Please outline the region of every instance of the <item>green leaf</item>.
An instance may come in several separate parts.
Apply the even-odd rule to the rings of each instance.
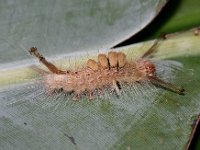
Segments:
[[[200,16],[199,18],[200,11],[199,7],[200,5],[200,1],[198,0],[178,0],[174,1],[172,0],[167,3],[167,4],[162,11],[152,23],[143,30],[136,36],[132,38],[131,42],[136,41],[142,41],[146,39],[153,39],[159,37],[163,34],[164,34],[183,31],[200,25]]]
[[[43,50],[45,54],[57,55],[60,54],[78,51],[86,51],[104,49],[108,49],[131,36],[146,26],[157,14],[166,2],[168,0],[123,0],[123,2],[120,0],[84,0],[86,1],[78,0],[61,0],[57,1],[51,0],[11,0],[7,1],[0,1],[0,19],[1,23],[0,30],[1,34],[0,43],[0,51],[2,55],[0,57],[0,63],[10,62],[23,59],[28,58],[27,52],[22,51],[36,45],[38,48]]]
[[[195,26],[199,26],[200,22],[199,15],[200,11],[199,7],[200,5],[200,1],[198,0],[189,0],[191,1],[185,0],[181,0],[183,1],[170,1],[169,4],[168,10],[171,10],[169,14],[168,15],[166,10],[166,13],[164,10],[162,18],[163,17],[165,20],[163,18],[163,22],[161,23],[158,31],[153,33],[156,34],[158,36],[162,33],[171,33],[183,30],[189,29]]]
[[[183,149],[189,137],[193,117],[199,113],[200,104],[199,101],[199,57],[200,53],[199,40],[199,36],[194,36],[194,30],[181,34],[173,35],[165,41],[160,43],[156,54],[154,60],[160,69],[164,68],[165,71],[158,74],[163,78],[172,82],[183,86],[186,90],[186,96],[177,95],[163,89],[156,88],[150,85],[135,86],[135,89],[138,93],[128,90],[126,94],[118,98],[113,95],[107,95],[103,98],[88,102],[86,98],[77,103],[71,100],[69,96],[65,96],[62,94],[50,96],[46,95],[41,85],[32,80],[39,77],[27,66],[33,61],[18,61],[27,58],[27,54],[24,50],[32,46],[37,46],[46,55],[59,55],[65,53],[70,53],[76,51],[88,51],[91,56],[90,50],[105,49],[109,48],[127,38],[141,29],[152,20],[165,3],[165,1],[152,0],[150,1],[94,1],[66,1],[62,0],[56,1],[38,0],[32,1],[22,0],[14,1],[0,1],[0,15],[1,25],[0,52],[1,52],[0,61],[0,149],[88,149],[161,149]],[[119,48],[127,53],[129,57],[134,58],[142,54],[152,45],[152,40],[150,42]],[[164,59],[171,59],[174,61],[160,61]],[[59,62],[56,64],[63,64],[63,59]],[[69,59],[65,60],[69,64]],[[79,60],[79,56],[75,57]]]
[[[164,79],[183,86],[186,90],[186,95],[182,96],[160,88],[156,88],[147,84],[134,86],[134,88],[137,92],[131,91],[127,89],[126,93],[118,98],[113,95],[106,95],[101,99],[96,99],[89,103],[85,97],[79,102],[73,102],[70,97],[62,94],[48,96],[44,93],[44,89],[38,84],[31,83],[23,85],[18,85],[1,89],[1,95],[0,108],[1,112],[0,125],[0,145],[2,149],[88,149],[161,149],[183,149],[190,135],[192,120],[193,116],[199,113],[200,104],[199,99],[199,93],[200,79],[199,75],[200,71],[199,66],[200,55],[199,36],[194,35],[194,29],[181,34],[170,35],[167,40],[160,43],[153,61],[157,64],[160,71],[159,75]],[[142,43],[125,47],[119,48],[127,53],[129,57],[133,58],[142,54],[152,45],[153,41]],[[174,61],[166,61],[161,59],[170,59]]]

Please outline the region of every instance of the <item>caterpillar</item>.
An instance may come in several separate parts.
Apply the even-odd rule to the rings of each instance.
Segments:
[[[102,89],[106,88],[120,96],[121,92],[121,87],[120,85],[124,84],[131,85],[137,82],[148,81],[154,85],[158,86],[184,96],[185,89],[181,87],[175,85],[171,83],[166,82],[162,80],[156,76],[156,68],[154,64],[150,60],[146,59],[149,55],[153,53],[155,46],[158,42],[155,42],[152,47],[139,58],[134,61],[127,61],[125,53],[121,52],[111,51],[107,54],[98,54],[98,62],[92,59],[88,59],[86,67],[81,68],[76,71],[68,70],[62,70],[58,68],[53,64],[47,61],[43,55],[39,53],[38,49],[35,47],[29,48],[29,53],[37,58],[42,64],[48,68],[49,72],[40,69],[36,69],[43,77],[45,87],[49,94],[54,92],[62,90],[66,93],[73,93],[73,100],[80,100],[83,95],[87,95],[89,100],[93,100],[95,96],[94,97],[96,91],[99,95],[103,94]]]

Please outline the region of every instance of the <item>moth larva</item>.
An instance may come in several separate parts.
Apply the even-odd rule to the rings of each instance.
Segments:
[[[183,95],[185,90],[182,88],[172,84],[164,81],[160,79],[156,76],[156,68],[154,64],[150,61],[145,58],[151,54],[156,43],[142,56],[142,57],[135,61],[128,61],[125,54],[122,52],[109,51],[108,55],[104,54],[98,54],[98,62],[90,58],[87,62],[87,66],[83,68],[76,71],[68,70],[64,71],[59,69],[54,65],[46,60],[38,51],[36,47],[33,47],[29,50],[30,54],[34,55],[44,65],[48,68],[50,72],[46,72],[40,73],[43,77],[45,86],[48,92],[52,93],[61,89],[67,93],[74,93],[74,99],[78,101],[85,92],[87,95],[89,100],[94,99],[94,91],[102,91],[103,88],[106,87],[115,91],[120,96],[120,84],[133,84],[136,82],[148,81],[157,86],[159,86],[179,94]]]

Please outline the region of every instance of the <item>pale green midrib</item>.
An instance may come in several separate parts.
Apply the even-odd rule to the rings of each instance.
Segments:
[[[194,34],[194,30],[189,30],[189,31],[178,34],[173,35],[168,39],[161,42],[160,42],[159,46],[155,55],[155,59],[168,59],[176,57],[189,56],[196,55],[200,54],[199,48],[200,36],[195,36]],[[2,87],[8,85],[21,83],[25,83],[29,82],[38,77],[38,76],[29,66],[34,65],[32,64],[26,64],[28,65],[20,66],[16,66],[13,68],[6,68],[6,69],[2,71],[1,69],[0,74],[0,87]],[[125,51],[128,55],[129,57],[133,58],[139,56],[145,52],[153,43],[155,41],[149,41],[147,42],[139,43],[123,47],[118,48],[115,50],[120,50]],[[67,62],[70,60],[59,60],[59,62]],[[82,57],[81,59],[85,60],[87,56],[84,58]],[[83,61],[79,64],[81,64],[86,61]]]

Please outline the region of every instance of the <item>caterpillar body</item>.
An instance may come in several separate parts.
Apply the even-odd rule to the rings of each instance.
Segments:
[[[156,76],[156,68],[154,64],[150,61],[145,58],[151,54],[154,48],[157,43],[155,43],[142,57],[135,61],[128,61],[125,54],[122,52],[109,51],[108,55],[104,54],[98,54],[98,61],[91,59],[87,60],[87,66],[76,71],[68,70],[64,71],[59,69],[54,65],[46,60],[38,51],[36,47],[32,47],[29,51],[31,55],[33,55],[38,58],[40,62],[48,68],[50,72],[44,71],[39,71],[43,78],[46,89],[48,93],[53,93],[53,92],[62,90],[66,93],[73,93],[74,97],[72,98],[75,100],[79,100],[83,94],[83,93],[87,95],[88,99],[90,100],[94,99],[94,93],[96,90],[99,95],[103,94],[102,89],[108,89],[113,92],[113,91],[118,95],[120,95],[121,91],[120,85],[125,84],[131,85],[137,82],[148,81],[157,86],[165,88],[178,94],[183,95],[185,90],[182,88],[172,84],[164,81],[160,79]]]

